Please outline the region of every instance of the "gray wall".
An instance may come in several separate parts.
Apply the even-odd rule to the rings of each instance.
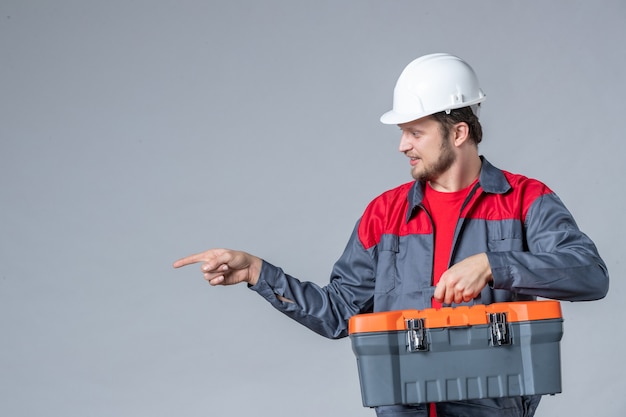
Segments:
[[[623,128],[626,8],[624,1],[335,1],[55,1],[3,0],[0,6],[0,416],[293,416],[373,416],[373,411],[361,407],[355,361],[348,340],[327,341],[281,315],[244,286],[210,288],[195,266],[175,271],[170,264],[179,257],[217,245],[255,252],[300,278],[324,284],[359,215],[374,195],[410,179],[407,160],[397,152],[398,129],[380,124],[377,117],[391,106],[392,88],[402,68],[418,55],[443,51],[461,55],[475,67],[488,98],[481,113],[486,135],[480,150],[497,166],[541,179],[557,192],[599,247],[613,277],[608,298],[594,303],[564,303],[565,333],[562,344],[563,394],[545,399],[537,416],[582,415],[623,416],[626,412],[623,327],[625,200],[621,191],[625,150]]]

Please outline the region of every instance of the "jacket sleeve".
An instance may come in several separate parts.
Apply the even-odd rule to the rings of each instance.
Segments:
[[[333,339],[348,336],[348,321],[353,315],[371,311],[373,302],[375,269],[372,256],[364,248],[357,236],[357,224],[343,254],[335,264],[328,284],[322,287],[312,282],[303,282],[285,273],[282,269],[264,261],[258,283],[250,288],[262,296],[281,312],[321,335]],[[293,303],[279,300],[278,295],[293,301]]]
[[[603,298],[607,293],[609,284],[607,268],[590,238],[580,231],[571,214],[554,193],[548,193],[538,198],[531,206],[526,217],[525,227],[527,251],[495,252],[487,252],[493,275],[493,288],[504,289],[521,294],[571,301],[583,301]]]

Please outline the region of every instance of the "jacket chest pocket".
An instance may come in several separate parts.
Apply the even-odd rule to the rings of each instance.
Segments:
[[[395,235],[383,235],[378,245],[378,256],[376,268],[376,272],[375,293],[380,294],[385,294],[391,292],[396,287],[396,283],[398,279],[398,272],[397,261],[399,250],[399,237]]]
[[[525,251],[523,234],[521,222],[517,220],[504,220],[490,223],[488,229],[488,250],[493,252],[514,251]]]

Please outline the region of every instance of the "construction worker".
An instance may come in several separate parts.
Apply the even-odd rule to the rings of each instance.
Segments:
[[[408,157],[413,181],[383,193],[370,203],[357,223],[344,252],[335,264],[328,284],[323,287],[296,279],[263,259],[244,252],[225,249],[212,249],[175,261],[174,268],[199,262],[205,278],[212,286],[245,283],[280,311],[323,336],[337,339],[348,335],[348,319],[354,315],[369,312],[534,300],[538,297],[575,301],[601,299],[608,292],[608,271],[593,242],[577,226],[571,214],[552,190],[539,181],[498,169],[478,153],[478,145],[483,138],[478,109],[485,98],[473,68],[454,55],[439,53],[420,57],[409,64],[401,74],[394,89],[393,109],[381,116],[382,123],[399,125],[401,132],[399,151]],[[520,396],[428,404],[401,404],[376,407],[377,416],[481,416],[533,416],[541,396]]]

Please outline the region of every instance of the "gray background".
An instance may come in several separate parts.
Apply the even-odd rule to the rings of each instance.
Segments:
[[[260,255],[298,277],[323,284],[365,205],[382,191],[410,180],[408,162],[398,151],[398,128],[379,124],[378,117],[391,106],[392,88],[403,66],[422,54],[445,51],[460,55],[474,65],[488,98],[481,113],[486,137],[480,149],[496,166],[542,179],[563,198],[583,230],[595,240],[613,277],[608,298],[594,303],[563,303],[565,334],[562,343],[563,394],[544,399],[537,416],[572,415],[623,416],[626,412],[623,348],[624,243],[624,133],[626,5],[623,1],[255,1],[1,1],[0,8],[0,404],[1,416],[291,416],[373,416],[361,403],[356,367],[349,340],[332,341],[321,338],[278,313],[244,286],[210,288],[195,266],[175,271],[170,264],[177,258],[215,246],[233,247]]]

